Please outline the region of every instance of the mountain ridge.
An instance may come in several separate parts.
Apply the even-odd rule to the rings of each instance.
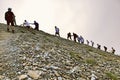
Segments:
[[[13,80],[90,80],[92,72],[97,76],[98,80],[119,80],[120,78],[120,61],[119,56],[117,56],[113,54],[99,50],[95,48],[84,44],[76,43],[72,41],[46,33],[42,31],[38,31],[31,29],[27,30],[29,29],[22,27],[19,26],[15,27],[15,31],[14,35],[12,32],[7,32],[6,27],[8,27],[4,24],[0,24],[0,73],[0,80],[8,80],[6,79]]]

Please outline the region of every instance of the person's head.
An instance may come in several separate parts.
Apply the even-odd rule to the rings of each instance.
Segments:
[[[8,8],[8,11],[11,11],[12,9],[13,8]]]
[[[57,28],[57,26],[54,27]]]
[[[27,20],[24,20],[24,22],[27,22]]]
[[[33,22],[36,23],[36,21]]]

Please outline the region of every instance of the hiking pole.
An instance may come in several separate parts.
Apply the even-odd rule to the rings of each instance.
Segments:
[[[14,23],[16,27],[17,25],[16,20],[14,16]]]

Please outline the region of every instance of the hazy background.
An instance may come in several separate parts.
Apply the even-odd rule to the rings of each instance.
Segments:
[[[95,48],[97,43],[101,44],[103,49],[103,46],[107,46],[109,51],[110,51],[112,46],[113,47],[116,49],[116,54],[120,54],[120,36],[119,38],[120,30],[120,0],[0,0],[0,23],[6,23],[4,19],[4,13],[7,11],[8,7],[12,8],[12,10],[16,16],[17,23],[18,25],[22,24],[24,20],[28,20],[28,22],[32,22],[35,20],[39,22],[40,26],[40,30],[42,30],[48,33],[53,34],[54,34],[54,27],[55,25],[59,27],[60,29],[60,33],[62,37],[66,38],[66,34],[69,32],[73,33],[74,32],[78,34],[78,35],[82,35],[85,39],[91,40],[95,42]]]

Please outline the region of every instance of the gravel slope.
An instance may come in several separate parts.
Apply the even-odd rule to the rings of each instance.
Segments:
[[[30,29],[29,30],[25,28],[19,27],[15,27],[15,33],[7,32],[6,29],[6,25],[2,24],[0,24],[0,80],[90,80],[92,72],[97,76],[98,80],[120,80],[120,57],[94,48],[93,47],[82,44],[77,43],[58,37],[56,37],[53,35],[48,34],[41,31],[37,31]]]

